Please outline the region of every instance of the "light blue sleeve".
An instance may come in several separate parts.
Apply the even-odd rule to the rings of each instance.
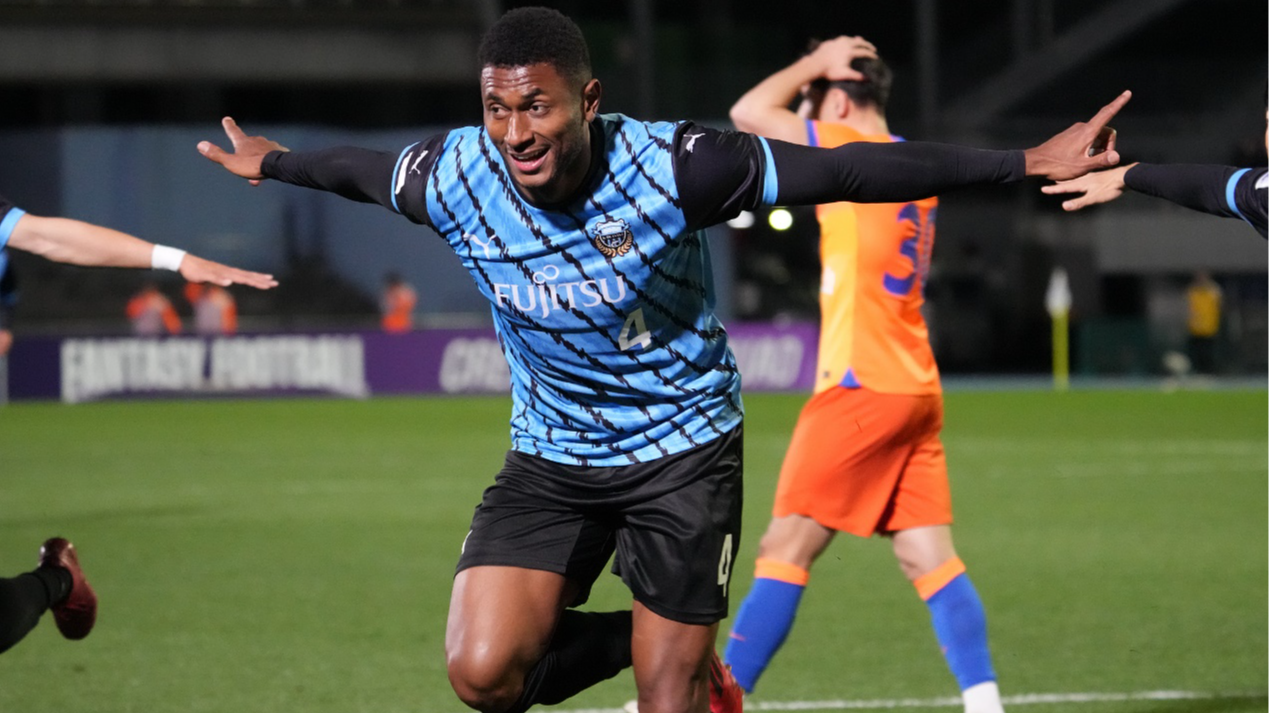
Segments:
[[[27,213],[22,210],[15,207],[8,211],[0,223],[0,249],[3,249],[7,244],[11,234],[20,218]]]
[[[772,153],[768,141],[764,138],[758,137],[764,152],[765,166],[763,183],[762,204],[768,206],[775,205],[778,193],[778,178]]]

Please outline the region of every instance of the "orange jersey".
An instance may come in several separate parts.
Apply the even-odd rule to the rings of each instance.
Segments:
[[[133,325],[134,333],[142,335],[160,335],[165,329],[168,333],[177,334],[182,330],[180,318],[169,300],[156,290],[145,290],[131,298],[126,307],[126,312]]]
[[[836,385],[867,388],[880,393],[909,394],[941,393],[938,372],[922,312],[924,286],[933,245],[937,197],[915,202],[900,204],[861,204],[842,202],[817,206],[817,215],[821,228],[821,332],[817,367],[816,394]],[[809,145],[830,148],[857,141],[890,142],[898,140],[888,135],[867,135],[840,124],[808,121]]]
[[[382,317],[381,324],[385,332],[406,332],[412,328],[412,321],[413,311],[417,303],[417,296],[413,289],[403,284],[387,289],[381,300]]]

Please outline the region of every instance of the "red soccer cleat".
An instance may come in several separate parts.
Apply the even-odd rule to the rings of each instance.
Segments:
[[[723,664],[716,652],[711,654],[709,686],[709,707],[710,713],[742,713],[744,691],[732,674],[730,668]]]
[[[57,627],[65,638],[73,640],[82,639],[88,635],[94,626],[97,609],[97,598],[93,590],[86,580],[80,567],[74,547],[67,539],[55,537],[47,540],[41,548],[39,563],[41,567],[60,567],[66,569],[72,576],[72,585],[69,594],[61,601],[53,604],[51,608]]]

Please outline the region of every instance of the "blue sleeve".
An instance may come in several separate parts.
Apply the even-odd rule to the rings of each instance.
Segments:
[[[15,206],[2,196],[0,196],[0,251],[6,246],[13,231],[18,221],[26,213]]]

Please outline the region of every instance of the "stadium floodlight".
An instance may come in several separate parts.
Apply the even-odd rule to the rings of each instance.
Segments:
[[[783,231],[789,229],[793,223],[793,216],[786,208],[776,208],[769,213],[768,222],[771,228],[778,231]]]

